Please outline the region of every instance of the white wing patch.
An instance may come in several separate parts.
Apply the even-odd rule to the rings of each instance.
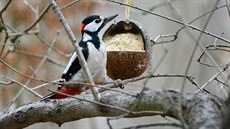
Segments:
[[[77,56],[76,52],[74,52],[69,61],[67,66],[64,71],[63,74],[66,74],[68,71],[73,62],[77,57]]]

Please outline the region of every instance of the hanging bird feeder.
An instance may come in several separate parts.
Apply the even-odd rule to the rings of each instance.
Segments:
[[[115,80],[116,79],[120,79],[122,80],[139,76],[144,73],[144,72],[147,68],[149,64],[149,61],[151,57],[151,46],[149,38],[146,32],[141,25],[136,22],[129,20],[122,20],[118,22],[111,25],[106,31],[103,36],[103,41],[105,42],[107,51],[107,73],[109,77]]]

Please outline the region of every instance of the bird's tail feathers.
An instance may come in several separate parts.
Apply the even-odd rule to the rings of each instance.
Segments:
[[[45,101],[51,99],[53,99],[56,94],[57,93],[52,93],[50,94],[49,94],[40,99],[39,101]]]

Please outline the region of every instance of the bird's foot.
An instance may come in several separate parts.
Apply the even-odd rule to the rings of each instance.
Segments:
[[[124,89],[124,84],[123,84],[121,79],[118,79],[114,81],[114,84],[118,87],[122,89]]]

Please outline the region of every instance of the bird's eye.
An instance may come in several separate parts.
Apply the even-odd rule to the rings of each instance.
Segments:
[[[96,19],[95,21],[96,23],[100,23],[101,21],[101,19]]]

